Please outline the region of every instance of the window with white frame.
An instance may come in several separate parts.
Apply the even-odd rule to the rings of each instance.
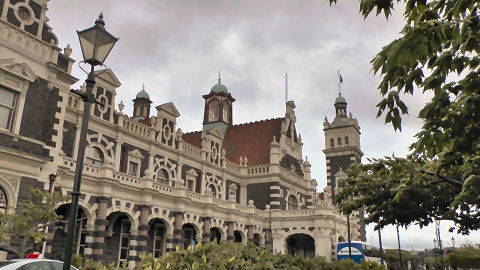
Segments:
[[[164,238],[165,233],[165,224],[156,223],[152,226],[154,226],[153,235],[153,248],[152,253],[155,259],[163,255],[163,252],[165,237]]]
[[[103,154],[101,150],[97,147],[93,147],[89,146],[85,149],[85,163],[92,165],[98,166],[102,164],[103,162]]]
[[[190,170],[186,172],[186,188],[188,191],[195,192],[196,190],[196,183],[198,175],[194,169],[190,169]]]
[[[128,168],[128,174],[135,176],[139,175],[138,174],[138,172],[137,174],[139,168],[138,163],[131,161],[129,161]]]
[[[169,180],[169,179],[167,171],[164,169],[158,169],[157,171],[156,178],[157,182],[158,182],[162,184],[167,184],[168,186]]]
[[[0,129],[11,131],[12,129],[14,119],[15,115],[15,111],[17,99],[17,93],[0,86]]]
[[[143,156],[138,149],[134,149],[134,150],[128,152],[128,156],[127,171],[128,174],[134,176],[139,177],[140,175],[140,165],[143,158]]]
[[[297,196],[291,195],[288,197],[287,204],[287,210],[294,210],[298,208],[298,201],[296,197]]]
[[[128,259],[129,248],[130,242],[130,223],[128,219],[125,218],[121,220],[120,237],[119,246],[118,261],[127,261]]]
[[[86,218],[82,218],[84,219],[80,219],[79,224],[76,225],[78,229],[78,237],[76,254],[83,255],[84,255],[86,239],[86,225],[87,221]]]

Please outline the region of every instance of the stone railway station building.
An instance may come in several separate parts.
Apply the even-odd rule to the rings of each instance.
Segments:
[[[157,257],[178,247],[183,248],[198,242],[219,241],[252,242],[278,252],[309,256],[323,256],[328,260],[335,259],[336,243],[347,239],[346,219],[332,202],[337,182],[345,176],[344,169],[361,158],[358,121],[347,114],[345,99],[340,95],[335,102],[335,118],[332,123],[324,119],[328,185],[324,193],[317,193],[317,181],[311,178],[309,161],[303,159],[302,139],[296,128],[295,104],[292,100],[286,103],[284,117],[235,125],[232,110],[235,100],[230,91],[219,81],[208,91],[199,92],[205,101],[202,131],[184,133],[176,124],[180,113],[171,101],[157,106],[155,115],[150,115],[151,100],[144,89],[133,99],[134,111],[131,118],[123,113],[124,103],[116,104],[115,95],[122,84],[111,69],[96,71],[95,97],[106,106],[92,105],[75,236],[74,253],[106,263],[126,261],[133,266],[141,253],[152,253]],[[57,38],[47,23],[47,0],[0,0],[0,210],[14,212],[17,204],[29,200],[29,190],[35,187],[68,195],[72,190],[83,107],[82,101],[69,90],[79,80],[71,75],[73,62],[70,47],[59,49]],[[59,258],[63,257],[66,229],[50,229],[45,257]],[[365,230],[358,212],[352,219],[352,240],[365,240]],[[68,219],[69,204],[58,206],[57,212]]]

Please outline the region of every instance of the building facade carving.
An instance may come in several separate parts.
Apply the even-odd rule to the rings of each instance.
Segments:
[[[94,94],[105,106],[92,105],[75,237],[74,252],[105,263],[125,261],[134,266],[142,253],[151,253],[155,256],[199,242],[230,240],[243,243],[250,241],[278,252],[310,256],[324,256],[328,261],[335,258],[335,246],[339,239],[347,239],[346,219],[329,198],[334,198],[334,179],[337,169],[361,158],[358,123],[352,117],[346,118],[346,102],[335,108],[343,118],[330,124],[327,119],[324,124],[326,141],[334,140],[333,144],[325,149],[329,185],[324,194],[317,193],[317,181],[311,178],[310,163],[303,159],[302,139],[296,128],[295,102],[287,101],[284,117],[235,125],[232,109],[236,100],[220,80],[203,96],[205,103],[202,130],[185,133],[176,125],[180,114],[172,102],[156,105],[157,115],[150,116],[151,100],[144,86],[133,100],[133,116],[127,116],[123,111],[125,103],[115,101],[116,91],[122,84],[111,69],[96,71]],[[28,190],[35,187],[68,195],[73,185],[83,104],[81,99],[70,92],[70,88],[78,79],[72,76],[71,48],[59,49],[57,38],[47,23],[47,0],[19,1],[5,0],[0,2],[0,114],[0,211],[15,211],[15,206],[27,200]],[[65,230],[51,227],[45,251],[47,257],[60,258],[64,255]],[[68,205],[58,205],[57,212],[67,219],[70,214]],[[352,234],[354,240],[362,238],[359,226]],[[337,126],[338,121],[348,122],[347,126]]]

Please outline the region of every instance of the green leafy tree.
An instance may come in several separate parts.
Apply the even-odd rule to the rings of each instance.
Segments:
[[[342,211],[348,212],[364,206],[368,216],[366,221],[378,223],[377,228],[393,223],[407,226],[415,222],[422,226],[429,224],[434,219],[454,221],[459,232],[466,233],[480,228],[480,74],[480,59],[478,55],[480,48],[480,1],[473,0],[360,0],[360,12],[365,19],[372,14],[383,14],[388,19],[394,8],[404,9],[405,24],[399,37],[384,47],[372,60],[373,71],[383,77],[378,88],[383,99],[377,104],[379,117],[384,115],[386,123],[392,123],[394,130],[401,130],[402,115],[409,113],[407,106],[400,98],[404,95],[413,95],[416,90],[433,95],[417,116],[423,121],[423,125],[410,147],[410,153],[405,157],[389,157],[370,160],[370,164],[353,166],[337,197],[342,203]],[[330,5],[338,0],[329,0]]]
[[[39,247],[46,238],[45,228],[50,224],[54,224],[63,217],[55,213],[57,203],[64,201],[66,198],[57,193],[51,194],[42,190],[36,189],[30,190],[31,200],[25,203],[18,204],[16,211],[13,213],[0,213],[0,250],[13,253],[15,257],[20,258],[24,257],[29,253],[33,251],[38,251]]]

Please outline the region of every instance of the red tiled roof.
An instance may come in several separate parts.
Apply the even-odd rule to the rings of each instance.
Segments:
[[[147,118],[143,119],[137,121],[139,122],[150,127],[152,126],[151,120],[150,118]]]
[[[236,125],[228,128],[227,129],[223,142],[223,147],[226,151],[226,158],[234,163],[239,164],[240,157],[247,157],[249,166],[258,165],[269,164],[270,160],[270,145],[275,135],[277,142],[279,142],[281,126],[285,118],[277,118],[268,120]],[[182,137],[185,142],[197,147],[202,148],[201,130],[196,132],[186,133]]]
[[[273,119],[256,122],[237,125],[228,128],[225,135],[223,143],[223,147],[226,151],[226,158],[231,161],[238,164],[240,157],[247,157],[249,166],[258,165],[269,164],[270,160],[270,146],[274,135],[278,143],[280,136],[281,125],[285,118],[276,118],[278,119]]]
[[[192,132],[183,134],[182,139],[186,142],[194,146],[201,148],[202,146],[201,130],[196,132]]]

